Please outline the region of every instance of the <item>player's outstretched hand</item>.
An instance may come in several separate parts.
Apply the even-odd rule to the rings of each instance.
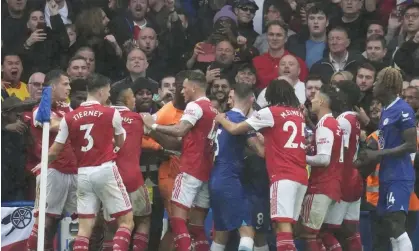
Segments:
[[[35,174],[37,172],[41,169],[41,163],[37,164],[33,169],[32,167],[31,172]]]
[[[219,122],[224,119],[226,118],[226,114],[224,113],[220,113],[218,114],[217,114],[214,120],[217,122]]]
[[[144,125],[149,128],[153,127],[152,126],[155,122],[155,121],[151,114],[147,113],[141,113],[141,115],[143,119]]]

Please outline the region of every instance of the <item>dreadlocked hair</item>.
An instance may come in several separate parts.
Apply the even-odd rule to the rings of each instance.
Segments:
[[[352,110],[353,110],[355,106],[357,106],[359,100],[361,95],[361,92],[359,87],[357,84],[350,80],[342,80],[337,83],[336,90],[338,91],[340,95],[339,95],[342,99],[342,104],[344,107],[345,111]]]
[[[382,85],[384,85],[385,89],[388,89],[392,94],[399,95],[402,93],[403,85],[403,78],[401,72],[397,69],[393,67],[386,67],[379,72],[377,76],[377,84]]]
[[[271,81],[266,90],[265,97],[266,101],[271,105],[275,105],[288,106],[298,108],[300,104],[300,103],[295,93],[294,87],[287,81],[283,79],[279,79],[281,80],[275,80]]]
[[[345,111],[347,106],[348,102],[344,95],[337,90],[336,87],[329,85],[322,85],[321,89],[320,90],[320,94],[325,96],[327,99],[327,101],[332,112],[333,116],[337,117],[337,116]]]

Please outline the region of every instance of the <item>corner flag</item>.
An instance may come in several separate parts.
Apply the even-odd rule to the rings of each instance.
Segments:
[[[38,208],[39,206],[38,239],[38,243],[37,250],[44,250],[45,223],[46,203],[46,195],[47,175],[48,161],[49,139],[50,122],[51,112],[51,98],[52,90],[51,86],[48,86],[43,89],[42,94],[41,100],[35,120],[37,125],[38,124],[42,125],[43,130],[42,135],[42,144],[41,161],[40,184],[39,203]]]

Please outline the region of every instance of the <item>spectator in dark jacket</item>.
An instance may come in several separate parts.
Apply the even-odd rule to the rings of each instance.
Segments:
[[[69,46],[69,41],[65,27],[61,18],[58,14],[58,5],[47,4],[50,15],[51,28],[46,26],[43,12],[39,10],[34,10],[30,12],[27,22],[27,30],[28,32],[21,44],[21,49],[20,49],[23,61],[26,76],[30,76],[33,72],[46,72],[53,68],[60,67],[60,50]]]
[[[324,83],[329,83],[331,77],[335,72],[344,71],[348,71],[355,75],[359,65],[364,60],[361,54],[350,51],[347,50],[350,44],[350,40],[346,31],[346,30],[340,27],[336,27],[331,30],[328,35],[328,44],[330,52],[328,56],[319,61],[314,64],[310,70],[310,74],[320,75]]]
[[[2,155],[8,157],[2,158],[1,167],[2,176],[1,180],[2,184],[1,188],[2,190],[2,201],[14,201],[23,200],[26,188],[25,179],[26,151],[28,143],[26,139],[29,139],[27,127],[24,122],[20,119],[20,113],[26,108],[31,109],[35,104],[35,102],[28,103],[24,103],[16,97],[13,96],[6,99],[2,103],[1,120],[2,128],[1,132],[2,140]]]

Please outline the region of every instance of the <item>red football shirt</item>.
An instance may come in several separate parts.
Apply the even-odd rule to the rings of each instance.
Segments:
[[[181,121],[187,121],[193,125],[193,127],[183,138],[182,147],[182,151],[180,159],[180,171],[188,174],[204,182],[208,181],[213,164],[214,155],[213,148],[213,142],[215,138],[217,129],[216,124],[214,120],[217,110],[213,108],[209,99],[205,97],[200,98],[187,104],[183,116],[181,117]]]
[[[55,141],[59,143],[65,143],[69,139],[77,157],[78,167],[85,167],[98,166],[102,164],[116,159],[116,154],[114,151],[114,145],[113,143],[114,135],[119,135],[124,133],[120,113],[116,110],[110,107],[106,107],[95,101],[88,101],[81,104],[79,108],[67,114],[60,124],[60,129],[56,138]]]
[[[262,129],[261,133],[263,134],[265,142],[265,154],[267,169],[271,183],[286,179],[298,182],[304,185],[308,185],[308,176],[306,168],[305,137],[304,133],[305,125],[305,121],[304,116],[299,109],[291,107],[279,106],[270,106],[262,109],[254,113],[246,122],[254,129],[258,131]]]
[[[125,131],[125,139],[123,147],[119,150],[117,154],[116,163],[123,181],[128,193],[134,192],[141,186],[145,183],[141,172],[140,165],[141,148],[143,133],[144,135],[143,120],[139,114],[131,111],[126,107],[122,106],[114,106],[112,107],[119,111],[122,118],[122,125]]]
[[[342,192],[342,200],[348,202],[353,202],[359,200],[363,193],[363,181],[359,173],[357,168],[355,167],[354,162],[357,158],[357,156],[359,145],[359,140],[361,131],[360,128],[360,124],[356,112],[345,112],[338,116],[337,120],[343,132],[344,146],[346,149],[344,156],[344,166],[343,173],[344,181],[341,186]]]
[[[62,173],[69,174],[77,174],[77,161],[75,157],[75,154],[71,146],[70,142],[67,142],[62,150],[55,160],[50,163],[49,168],[54,168]],[[34,142],[32,154],[32,161],[36,161],[39,163],[41,162],[42,138],[42,125],[36,124],[36,118],[38,110],[38,107],[35,107],[32,114],[31,127],[30,129]],[[52,104],[51,109],[51,116],[53,117],[64,118],[65,115],[71,112],[71,108],[65,103],[60,103]],[[57,132],[50,131],[49,142],[49,147],[53,144],[55,137],[56,139]]]
[[[309,182],[308,193],[313,194],[324,194],[336,201],[340,201],[341,197],[341,183],[344,157],[343,138],[343,134],[337,120],[330,114],[326,114],[321,118],[317,124],[315,133],[316,145],[316,150],[317,154],[330,155],[330,164],[326,167],[312,167],[311,175]]]

